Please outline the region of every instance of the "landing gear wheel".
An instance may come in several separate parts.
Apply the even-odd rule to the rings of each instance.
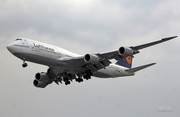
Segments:
[[[28,66],[28,64],[27,63],[23,63],[22,66],[24,68]]]
[[[65,85],[69,85],[71,83],[67,77],[63,77],[63,82],[64,80]]]
[[[87,75],[82,76],[85,77],[83,78],[87,80],[91,79],[91,76],[87,74]]]
[[[77,77],[76,82],[80,82],[78,83],[83,82],[83,79],[82,78],[78,78]]]
[[[70,84],[70,81],[66,81],[65,84],[66,85]]]

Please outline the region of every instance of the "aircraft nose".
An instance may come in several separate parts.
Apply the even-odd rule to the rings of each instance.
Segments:
[[[6,46],[9,51],[12,52],[13,44],[11,43]]]

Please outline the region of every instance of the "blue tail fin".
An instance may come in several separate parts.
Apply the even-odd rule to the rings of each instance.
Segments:
[[[132,66],[132,56],[128,56],[126,57],[121,59],[116,62],[117,65],[123,66],[127,68],[131,68]]]

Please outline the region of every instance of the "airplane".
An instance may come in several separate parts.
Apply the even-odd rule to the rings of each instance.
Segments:
[[[66,50],[59,47],[44,43],[29,39],[23,38],[18,38],[13,42],[7,45],[7,49],[15,56],[23,61],[22,67],[26,67],[29,65],[25,62],[27,61],[48,66],[47,72],[39,72],[35,74],[35,79],[33,82],[34,86],[38,88],[44,88],[48,85],[54,82],[59,85],[59,83],[65,83],[65,86],[69,84],[74,80],[77,82],[83,82],[83,79],[91,79],[91,76],[102,78],[113,78],[125,76],[133,76],[138,71],[156,64],[157,63],[152,63],[132,68],[132,60],[135,54],[140,53],[139,50],[173,39],[178,36],[173,36],[171,37],[163,38],[163,39],[156,41],[136,46],[132,46],[126,47],[122,46],[117,50],[109,52],[99,53],[93,54],[89,53],[84,55],[80,55]],[[114,63],[110,60],[114,59],[118,62]]]

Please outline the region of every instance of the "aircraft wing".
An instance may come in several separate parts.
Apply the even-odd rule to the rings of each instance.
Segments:
[[[172,36],[174,37],[170,37],[164,38],[160,40],[144,44],[136,46],[133,46],[127,47],[132,50],[132,56],[135,54],[139,53],[139,50],[142,49],[155,45],[163,42],[168,41],[177,37],[178,36]],[[99,55],[104,58],[110,59],[114,59],[118,60],[122,58],[123,56],[118,53],[120,52],[116,51],[111,51],[113,52],[108,52],[100,54]]]
[[[69,64],[70,66],[69,70],[70,69],[76,69],[77,72],[83,72],[87,70],[91,70],[91,72],[94,72],[106,67],[106,66],[110,66],[108,65],[112,62],[111,61],[105,58],[102,58],[99,56],[95,54],[90,54],[92,55],[96,55],[97,58],[98,56],[99,60],[99,61],[95,63],[91,62],[93,63],[89,62],[85,62],[84,58],[85,58],[86,55],[84,56],[70,58],[66,60],[63,60],[63,61],[65,64]],[[62,60],[60,61],[62,62]]]
[[[142,49],[158,44],[163,42],[168,41],[177,37],[178,36],[172,36],[174,37],[170,37],[164,38],[160,40],[144,44],[136,46],[127,47],[123,47],[126,49],[123,51],[127,51],[127,55],[120,54],[120,52],[118,52],[122,50],[113,51],[104,53],[92,54],[87,54],[84,56],[68,58],[64,59],[66,60],[60,60],[62,63],[62,61],[66,64],[69,64],[70,68],[67,69],[76,69],[77,72],[83,72],[87,70],[91,70],[91,72],[94,72],[99,70],[103,68],[106,68],[111,63],[110,59],[114,59],[119,60],[127,56],[133,56],[135,54],[139,53],[139,50]],[[89,55],[89,60],[91,61],[85,61],[85,59],[87,55]],[[92,61],[90,60],[91,58],[92,60]],[[96,60],[98,61],[95,61]]]
[[[172,36],[174,37],[170,37],[164,38],[160,40],[152,42],[145,44],[140,45],[132,47],[131,48],[135,50],[139,50],[142,49],[155,45],[163,42],[168,41],[177,37],[178,36]]]

